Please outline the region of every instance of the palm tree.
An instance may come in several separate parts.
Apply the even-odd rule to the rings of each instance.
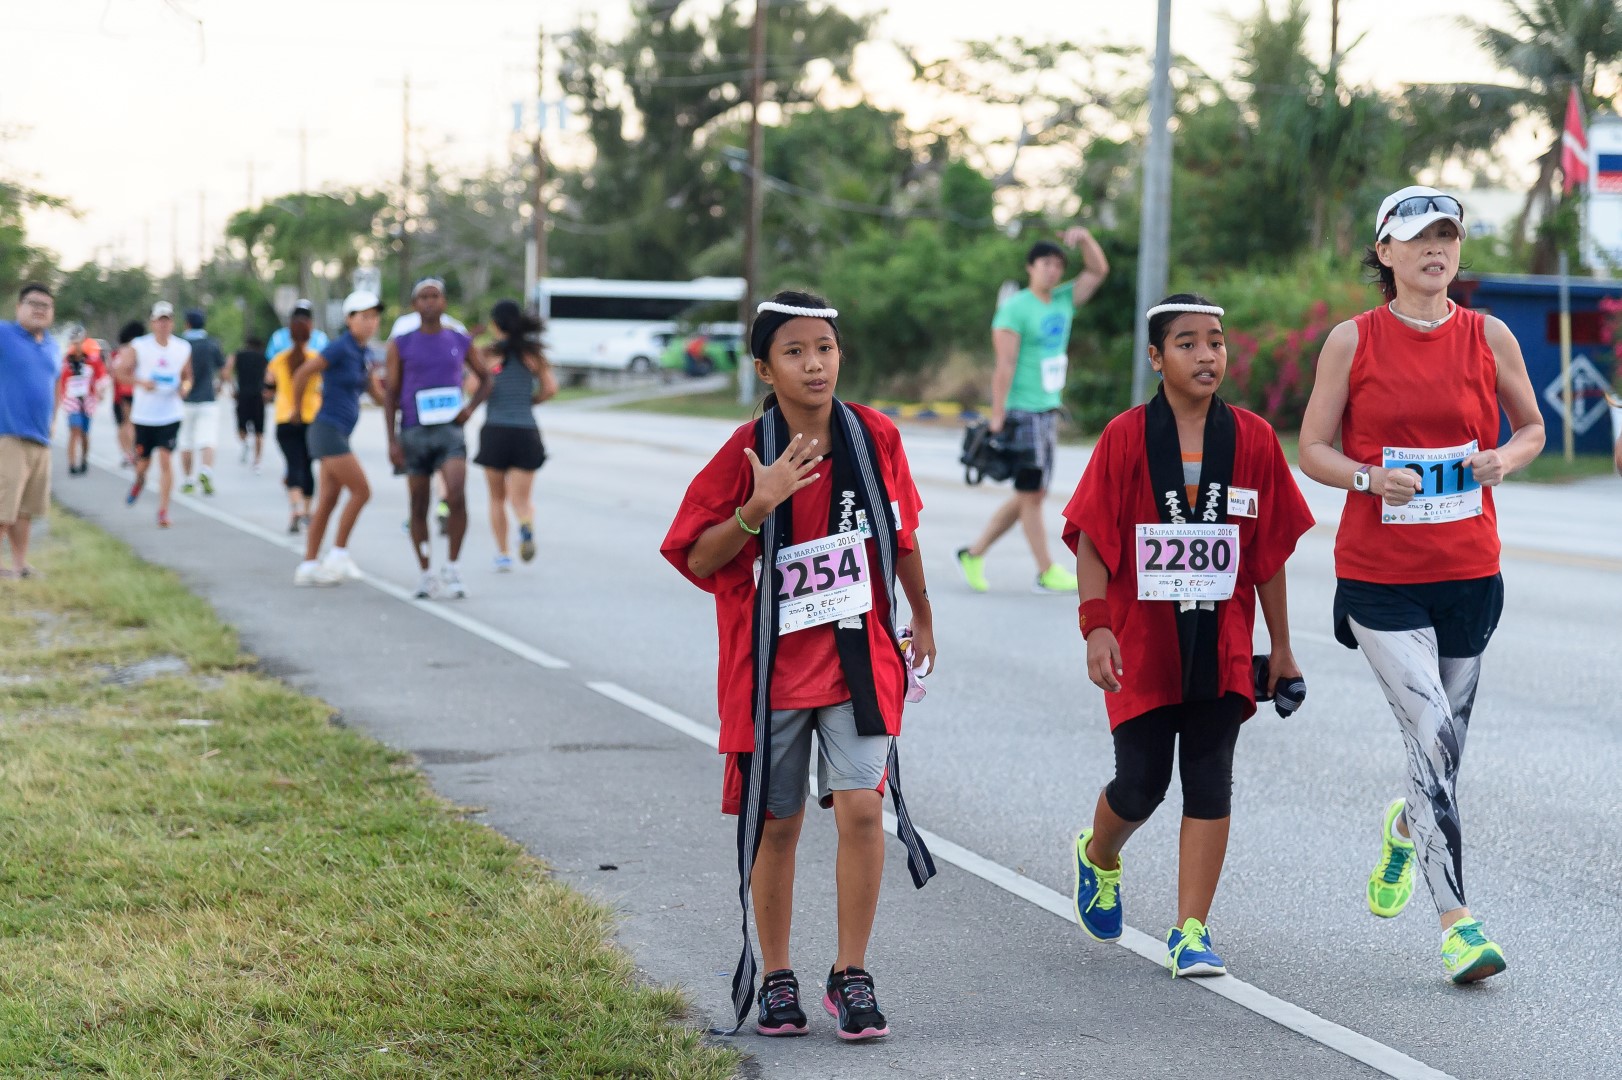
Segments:
[[[1596,74],[1622,61],[1622,4],[1615,0],[1505,0],[1509,19],[1503,28],[1470,19],[1461,19],[1461,25],[1475,34],[1481,46],[1501,68],[1519,77],[1522,85],[1511,88],[1519,112],[1543,121],[1553,136],[1548,149],[1540,156],[1538,179],[1528,194],[1515,234],[1516,247],[1524,243],[1526,224],[1535,206],[1548,221],[1557,203],[1553,177],[1558,166],[1566,105],[1570,89],[1575,86],[1589,109],[1600,103],[1594,93]],[[1545,233],[1534,252],[1533,269],[1547,271],[1555,253],[1553,239]]]

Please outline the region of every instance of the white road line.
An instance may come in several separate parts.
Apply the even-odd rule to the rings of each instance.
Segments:
[[[1457,1080],[1451,1075],[1433,1068],[1397,1050],[1272,995],[1232,975],[1191,980],[1194,984],[1280,1025],[1369,1066],[1396,1080]],[[918,829],[934,856],[1068,922],[1074,921],[1071,898],[936,834]],[[552,670],[569,669],[570,664],[476,619],[437,605],[417,603],[407,589],[366,575],[365,583],[540,667]],[[611,682],[592,681],[586,687],[712,748],[718,747],[719,731]],[[297,549],[295,541],[191,497],[177,495],[173,499],[208,518],[282,548]],[[1160,966],[1166,953],[1163,942],[1127,926],[1119,945]],[[103,459],[93,462],[116,476],[120,470]],[[885,813],[885,826],[893,835],[896,825],[893,814]],[[1326,636],[1297,633],[1301,637],[1334,641]]]
[[[1265,1018],[1399,1080],[1457,1080],[1450,1076],[1375,1040],[1337,1024],[1230,975],[1187,980]],[[934,856],[1064,920],[1068,924],[1074,921],[1073,899],[932,832],[917,829]],[[611,682],[591,682],[589,688],[713,748],[718,746],[718,731]],[[1161,967],[1167,950],[1164,942],[1128,926],[1117,944]],[[885,828],[893,834],[897,823],[892,813],[884,813]]]
[[[410,590],[371,575],[362,574],[362,582],[387,595],[410,604],[424,613],[444,621],[540,667],[551,670],[563,670],[572,667],[571,663],[440,603],[426,603],[417,601]],[[176,493],[171,496],[173,502],[201,515],[284,549],[302,552],[303,539],[276,532],[212,506],[200,498]],[[92,457],[91,462],[116,476],[121,473],[116,463]]]

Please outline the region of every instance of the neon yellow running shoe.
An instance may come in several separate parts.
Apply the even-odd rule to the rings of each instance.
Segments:
[[[1375,915],[1384,918],[1391,918],[1401,913],[1412,896],[1414,885],[1414,843],[1396,838],[1394,827],[1396,820],[1405,807],[1405,800],[1399,797],[1389,805],[1383,820],[1381,858],[1368,879],[1367,894],[1369,910]]]
[[[1499,946],[1487,938],[1479,920],[1472,918],[1463,918],[1454,923],[1445,934],[1441,949],[1444,967],[1453,982],[1461,985],[1481,980],[1506,970],[1507,962]]]
[[[1078,585],[1077,579],[1073,573],[1058,564],[1052,564],[1037,577],[1032,590],[1038,594],[1077,595]]]
[[[967,547],[956,551],[956,557],[961,571],[966,582],[972,591],[982,593],[989,591],[989,584],[984,573],[984,556],[973,556]]]

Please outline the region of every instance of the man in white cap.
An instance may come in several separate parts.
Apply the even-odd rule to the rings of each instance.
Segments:
[[[135,339],[120,349],[115,363],[114,378],[135,388],[130,414],[134,426],[136,449],[136,477],[125,499],[132,507],[142,492],[153,456],[158,457],[159,473],[158,525],[166,529],[170,524],[168,512],[173,483],[172,453],[175,449],[184,412],[182,401],[191,384],[191,346],[186,340],[173,336],[173,305],[167,301],[157,301],[150,312],[150,333]]]
[[[423,315],[416,307],[416,301],[425,288],[437,289],[443,298],[445,291],[445,282],[435,276],[422,279],[415,283],[411,296],[413,306],[412,310],[402,313],[392,324],[388,337],[390,341],[417,330],[421,327]],[[440,316],[440,321],[442,325],[460,333],[467,333],[466,327],[453,317],[442,312]]]

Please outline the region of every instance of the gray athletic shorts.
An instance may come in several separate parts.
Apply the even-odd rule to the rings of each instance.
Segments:
[[[1052,478],[1057,440],[1059,411],[1031,412],[1009,409],[1005,415],[1003,441],[1014,466],[1013,485],[1016,491],[1028,492],[1047,491]]]
[[[410,476],[429,476],[440,469],[450,459],[466,459],[466,446],[462,428],[448,423],[429,426],[413,426],[404,428],[399,432],[398,441],[404,453],[406,474]]]
[[[305,432],[306,446],[309,456],[313,460],[346,455],[352,453],[348,435],[331,423],[320,420],[315,420],[309,424]]]
[[[773,818],[784,819],[802,811],[810,789],[809,775],[812,731],[817,731],[818,755],[817,799],[821,806],[830,806],[834,790],[883,790],[891,738],[887,735],[866,736],[857,734],[853,704],[848,700],[839,704],[814,709],[774,710],[772,714],[771,766],[767,809]]]

